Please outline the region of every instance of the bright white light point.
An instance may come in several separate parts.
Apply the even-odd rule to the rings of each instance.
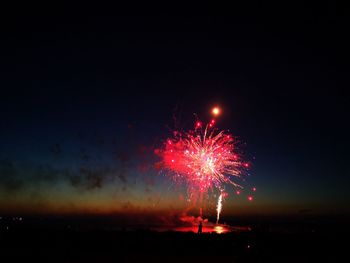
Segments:
[[[220,114],[220,108],[216,107],[215,106],[212,110],[213,115],[214,115],[216,116]]]

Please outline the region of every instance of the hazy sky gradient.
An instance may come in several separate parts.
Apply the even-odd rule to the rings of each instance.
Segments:
[[[330,19],[306,15],[313,23],[289,20],[295,17],[288,13],[274,18],[261,20],[259,15],[196,18],[132,17],[67,16],[33,17],[15,17],[15,23],[8,24],[1,38],[1,85],[3,92],[0,98],[0,211],[18,213],[108,213],[124,211],[155,212],[186,208],[186,192],[153,166],[159,160],[153,153],[171,133],[174,128],[189,129],[192,125],[195,112],[204,121],[209,120],[209,108],[216,103],[222,106],[223,114],[218,121],[218,127],[229,130],[241,140],[247,159],[252,161],[252,168],[246,184],[248,189],[254,185],[258,189],[253,203],[246,202],[246,193],[238,197],[227,186],[230,196],[224,203],[225,212],[232,214],[247,213],[297,213],[301,209],[337,213],[348,211],[349,193],[347,189],[349,182],[348,154],[349,138],[347,99],[345,90],[340,88],[344,70],[343,64],[336,62],[333,25]],[[214,194],[207,210],[214,214]]]

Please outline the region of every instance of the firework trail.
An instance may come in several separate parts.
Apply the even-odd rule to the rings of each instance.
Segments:
[[[217,208],[217,217],[216,224],[218,224],[220,216],[220,215],[222,208],[222,193],[221,193],[218,199]]]

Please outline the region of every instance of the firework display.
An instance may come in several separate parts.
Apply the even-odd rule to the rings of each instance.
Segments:
[[[228,184],[238,189],[243,188],[238,182],[242,174],[249,168],[249,164],[243,161],[240,155],[236,149],[237,144],[234,137],[229,133],[225,131],[221,131],[215,128],[215,118],[208,123],[204,127],[201,121],[196,122],[193,129],[187,132],[183,132],[173,131],[173,137],[166,141],[160,153],[163,167],[174,181],[184,182],[187,186],[188,191],[191,196],[197,195],[201,196],[205,193],[216,190],[220,192],[219,200],[217,205],[218,219],[221,211],[224,185]],[[216,107],[212,109],[212,114],[216,117],[220,112],[220,108]]]

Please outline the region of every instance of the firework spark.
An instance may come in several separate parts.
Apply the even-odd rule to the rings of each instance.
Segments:
[[[212,110],[212,114],[215,116],[219,115],[220,113],[220,108],[218,107],[214,107]]]

